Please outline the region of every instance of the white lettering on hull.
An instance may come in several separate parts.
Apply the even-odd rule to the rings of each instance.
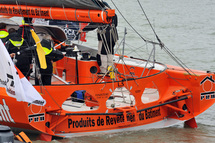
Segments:
[[[5,100],[3,99],[2,98],[3,104],[4,105],[0,104],[0,121],[10,122],[15,123],[12,117],[11,116],[10,111],[9,113],[9,108],[6,104]]]

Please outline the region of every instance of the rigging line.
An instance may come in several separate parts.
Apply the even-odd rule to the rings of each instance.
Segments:
[[[65,10],[64,4],[62,4],[64,13],[65,16],[67,21],[68,21],[68,20]]]
[[[35,68],[35,78],[37,78],[39,83],[41,93],[42,92],[44,92],[43,88],[42,90],[43,85],[41,77],[41,71],[40,73],[39,62],[38,64],[39,60],[38,57],[36,55],[37,51],[35,50],[37,49],[33,50],[34,57],[34,61],[35,65],[34,64]]]
[[[105,50],[107,54],[110,54],[110,51],[109,46],[107,42],[106,36],[105,35],[107,28],[108,27],[103,27],[106,29],[102,29],[101,32],[102,33],[99,33],[103,43]]]
[[[125,67],[123,66],[123,72],[124,72],[124,76],[126,77],[124,78],[126,82],[127,89],[129,89],[128,80],[127,80],[127,76],[126,76]],[[130,106],[132,104],[133,101],[131,100],[131,95],[129,94],[129,99],[130,99]],[[124,95],[122,89],[121,89],[121,92],[123,96],[123,100],[125,100]],[[125,63],[123,59],[120,59],[118,60],[118,64],[120,60],[122,60]],[[127,68],[130,74],[131,73],[130,70]],[[134,80],[136,84],[138,85],[137,82],[135,81],[135,79]],[[125,66],[128,66],[125,64]],[[130,91],[128,90],[130,94]],[[133,76],[132,74],[131,75]],[[116,67],[115,68],[116,69]],[[116,74],[117,75],[117,74]],[[118,77],[118,76],[117,76]],[[134,78],[134,77],[133,77]]]
[[[178,81],[177,80],[177,79],[173,77],[166,72],[165,72],[168,77],[169,75],[169,78],[173,79],[173,80],[185,89],[186,89],[186,87]],[[189,89],[190,93],[192,93],[191,89],[190,91]]]
[[[166,46],[164,49],[164,50],[170,57],[184,69],[186,68],[184,67],[182,62],[180,62],[178,58],[168,49],[167,48]],[[186,69],[186,71],[187,71],[187,70]]]
[[[127,65],[123,59],[121,59],[127,69],[129,73],[132,77],[137,86],[138,86],[138,83],[137,83],[135,78],[131,72]],[[126,80],[127,82],[127,77]],[[126,78],[126,75],[125,76]]]
[[[137,31],[128,21],[121,12],[118,8],[113,1],[114,0],[111,0],[111,1],[117,10],[126,22],[134,31],[135,32],[139,35],[140,38],[146,42],[153,44],[161,45],[160,44],[160,43],[155,42],[148,40],[147,41],[144,37],[143,39],[143,36],[138,32]]]
[[[181,61],[167,47],[164,48],[164,50],[178,65],[181,66],[188,74],[191,75],[189,71],[191,71],[191,72],[195,75],[195,73],[194,72],[192,72],[192,70],[189,69],[184,63]],[[184,66],[186,66],[184,67]],[[185,68],[186,67],[186,68]],[[187,68],[187,69],[186,69]],[[187,69],[188,69],[188,70]],[[189,70],[189,71],[188,71]]]
[[[119,44],[118,42],[117,38],[118,40],[118,34],[116,38],[116,44],[117,42],[116,47],[114,51],[115,54],[117,52],[121,54],[119,55],[124,55],[125,39],[127,33],[124,32],[124,34],[123,38]],[[123,50],[119,49],[121,44],[123,43],[123,49],[121,49]],[[116,26],[115,28],[115,32],[117,35]],[[126,29],[126,28],[125,27],[125,29]]]
[[[115,43],[115,47],[119,47],[118,38],[117,30],[115,26],[111,26],[112,30],[111,33],[113,37],[113,39]],[[113,53],[115,52],[114,48],[115,49],[113,46]]]
[[[27,3],[26,5],[26,9],[28,17],[28,20],[30,18],[29,15],[28,11],[29,12],[27,9]]]
[[[44,85],[43,88],[46,92],[47,92],[50,97],[55,103],[59,108],[59,109],[63,109],[61,107],[57,102],[48,91]]]
[[[110,39],[111,47],[108,47],[111,49],[111,53],[110,54],[114,53],[114,47],[115,46],[118,45],[117,34],[116,27],[114,26],[110,26]],[[112,43],[113,45],[112,39],[114,41],[115,45],[113,46]],[[112,37],[113,37],[114,38],[112,38]],[[112,63],[112,65],[113,65],[113,64]]]
[[[125,34],[122,40],[121,39],[120,43],[118,42],[119,40],[118,41],[117,30],[115,26],[115,31],[116,35],[115,33],[116,37],[116,48],[114,48],[114,53],[118,53],[117,52],[121,55],[122,54],[122,50],[120,50],[121,43],[122,44],[125,40]],[[125,43],[124,42],[124,44],[125,44]]]
[[[39,14],[40,18],[42,18],[41,13],[41,6],[39,9]]]
[[[125,76],[125,78],[127,89],[129,89],[129,94],[130,106],[132,103],[130,92],[131,89],[129,87],[127,77],[125,72],[125,68],[126,67],[122,66],[123,67],[123,71]],[[129,73],[133,76],[130,71],[129,69]],[[125,61],[123,59],[120,60]],[[136,82],[135,79],[134,81]],[[124,61],[124,63],[125,63],[125,62]]]
[[[97,6],[103,10],[104,10],[103,5],[102,7],[102,2],[98,0],[92,0]]]
[[[185,65],[187,64],[184,64],[175,54],[174,56],[174,52],[173,54],[166,46],[164,47],[167,51],[168,50],[169,53],[175,57],[173,58],[175,58],[183,65],[193,74],[196,75],[190,68]],[[182,67],[183,68],[185,69],[186,68]],[[187,71],[188,70],[186,70],[186,71]]]
[[[180,61],[176,59],[173,55],[174,54],[170,54],[172,53],[165,48],[163,48],[166,53],[180,66],[189,74],[191,75],[189,71],[181,64],[183,63],[180,63]]]
[[[154,47],[151,52],[147,61],[145,64],[144,70],[143,71],[141,75],[141,77],[142,77],[148,65],[148,64],[150,61],[151,56],[152,56],[155,49],[155,47]]]
[[[21,10],[21,5],[19,8],[19,5],[18,0],[16,0],[16,2],[19,12],[23,18],[23,14]],[[22,32],[26,32],[26,30],[23,26],[24,31]],[[27,42],[26,42],[28,47],[29,47],[29,43]],[[26,8],[27,11],[27,4],[25,2]],[[28,18],[29,20],[29,16],[27,12]],[[27,38],[29,38],[28,35],[27,33]]]
[[[62,110],[61,108],[59,115],[58,113],[58,117],[54,128],[53,131],[55,133],[57,126],[58,125],[60,124],[58,123],[60,118],[61,112],[62,114]]]
[[[125,43],[127,47],[132,51],[126,53],[128,54],[125,55],[132,55],[130,54],[134,53],[138,56],[141,57],[144,55],[141,55],[141,52],[145,52],[141,49],[144,45],[137,48],[136,48],[133,46],[126,43]],[[137,53],[137,51],[138,51],[138,52]]]
[[[188,70],[194,74],[195,75],[196,75],[193,71],[188,68],[179,58],[176,58],[178,57],[174,55],[161,41],[157,35],[157,34],[154,29],[147,16],[139,0],[137,0],[145,16],[147,20],[155,35],[160,44],[161,48],[165,47],[166,49],[167,50],[168,50],[169,55],[173,55],[174,56],[170,56],[173,58],[174,58],[174,59],[184,70],[190,74],[188,71]],[[185,68],[185,67],[188,69],[187,71]],[[180,65],[179,63],[180,61]],[[185,66],[182,66],[183,65]]]
[[[19,12],[23,18],[23,14],[21,10],[21,5],[19,8],[20,3],[19,5],[18,0],[16,0],[16,2]],[[27,9],[27,4],[25,2],[27,14],[28,15],[28,19],[29,19],[29,15]],[[28,42],[26,42],[27,46],[30,47]],[[30,38],[28,36],[27,34],[27,38]],[[23,26],[23,28],[24,28],[24,27]],[[25,29],[24,30],[25,32]]]
[[[19,5],[18,0],[16,0],[16,2],[19,12],[23,18],[23,15],[21,9],[21,5],[19,8]]]
[[[112,82],[112,88],[113,88],[110,96],[113,95],[114,97],[114,94],[113,94],[115,90],[114,89],[114,83],[115,83],[113,79]],[[113,98],[113,104],[115,108],[115,98]]]
[[[136,1],[139,3],[139,4],[148,22],[155,35],[157,39],[160,44],[161,48],[164,46],[163,44],[157,35],[157,34],[154,29],[146,14],[140,2],[139,1],[139,0]]]
[[[137,83],[135,78],[126,64],[124,60],[119,58],[118,62],[117,63],[121,62],[120,61],[121,59],[127,69],[129,73],[132,77],[137,85],[139,84]],[[127,84],[127,77],[124,69],[124,65],[123,68],[124,74],[122,74],[126,77],[125,78]],[[117,67],[115,67],[113,68],[117,69]]]

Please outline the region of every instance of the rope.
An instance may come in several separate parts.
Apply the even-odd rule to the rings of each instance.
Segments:
[[[68,22],[67,14],[66,16],[66,14],[64,5],[62,5],[63,7],[64,14]]]
[[[138,1],[140,0],[137,0],[146,18],[148,22],[156,37],[159,42],[161,47],[163,47],[163,44],[157,35],[154,29],[147,16],[140,2]]]
[[[166,53],[180,66],[189,74],[191,75],[190,72],[191,72],[195,75],[196,75],[193,71],[188,68],[180,59],[176,56],[162,43],[154,29],[147,16],[139,0],[136,1],[139,3],[139,4],[148,22],[151,28],[160,44],[161,48],[163,48]]]
[[[140,38],[146,42],[159,45],[161,44],[159,43],[147,40],[146,39],[142,37],[142,35],[138,32],[137,31],[128,21],[120,11],[113,1],[114,0],[111,0],[111,1],[117,10],[126,22],[134,31],[136,33],[137,33]]]
[[[185,65],[187,64],[184,64],[175,54],[174,56],[174,52],[173,54],[165,45],[164,48],[163,48],[166,53],[180,66],[189,74],[191,75],[191,73],[196,76],[196,74],[190,69]]]
[[[165,72],[168,76],[168,77],[172,79],[181,86],[185,89],[186,89],[186,87],[176,80],[177,79],[171,76],[166,72]],[[187,80],[187,79],[186,78],[186,80]],[[191,91],[190,90],[190,92],[191,92]]]
[[[112,53],[110,51],[110,50],[109,46],[107,42],[106,35],[105,37],[106,30],[108,26],[106,25],[105,27],[104,25],[101,31],[98,27],[98,33],[99,33],[102,40],[103,45],[104,43],[105,50],[107,53],[108,54]]]
[[[18,6],[19,8],[18,9],[20,14],[22,15],[23,18],[23,16],[22,11],[20,9],[22,8],[20,7],[19,7],[19,2],[18,4],[18,0],[16,0],[17,8]],[[26,6],[27,6],[27,5],[26,4]]]

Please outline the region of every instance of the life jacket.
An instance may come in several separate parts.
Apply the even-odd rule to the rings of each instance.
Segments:
[[[24,40],[23,37],[21,41],[17,41],[10,39],[9,40],[15,47],[19,47],[23,45]]]
[[[45,54],[46,56],[50,54],[52,52],[53,48],[52,47],[51,40],[49,40],[43,39],[41,42],[42,47],[45,52]]]
[[[0,38],[6,38],[9,34],[6,29],[0,29]]]
[[[41,74],[51,74],[53,70],[52,59],[51,52],[52,54],[53,48],[51,46],[51,42],[49,40],[43,39],[41,42],[42,47],[45,53],[45,55],[47,67],[46,69],[40,69]],[[37,62],[40,64],[38,60]],[[37,60],[39,59],[37,58],[36,58]]]
[[[42,47],[44,51],[46,56],[50,54],[51,53],[53,49],[52,48]]]
[[[16,32],[12,32],[14,33],[10,33],[8,37],[8,38],[10,42],[13,46],[18,47],[22,46],[22,45],[24,41],[24,39]]]

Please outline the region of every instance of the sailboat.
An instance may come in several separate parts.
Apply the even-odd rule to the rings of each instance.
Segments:
[[[1,53],[7,56],[0,62],[4,67],[8,67],[6,71],[1,68],[0,83],[0,108],[1,112],[0,119],[0,124],[7,125],[11,127],[38,131],[41,135],[41,140],[51,140],[52,136],[67,137],[82,135],[105,133],[110,133],[133,130],[168,127],[183,122],[191,128],[197,128],[195,117],[202,113],[215,103],[215,80],[214,73],[207,71],[191,70],[183,66],[175,66],[163,64],[155,61],[154,57],[156,45],[160,47],[171,55],[173,54],[165,47],[156,34],[157,42],[151,41],[143,39],[147,44],[152,46],[152,50],[149,58],[145,60],[140,58],[130,57],[123,54],[124,44],[122,44],[122,50],[121,54],[115,54],[113,64],[106,75],[101,76],[97,75],[100,71],[97,61],[93,58],[89,58],[88,54],[94,58],[98,50],[89,47],[74,43],[67,49],[64,59],[55,63],[55,76],[58,80],[53,81],[52,85],[48,85],[44,86],[40,85],[31,86],[24,76],[18,76],[15,68],[6,51],[4,45],[0,42]],[[106,3],[99,0],[52,0],[43,0],[42,2],[34,0],[29,1],[23,0],[1,0],[0,5],[0,15],[48,19],[108,24],[115,15],[115,10],[106,7]],[[16,77],[15,84],[10,84],[14,80],[9,77]],[[126,30],[123,41],[125,41]],[[86,57],[84,53],[88,53]]]

